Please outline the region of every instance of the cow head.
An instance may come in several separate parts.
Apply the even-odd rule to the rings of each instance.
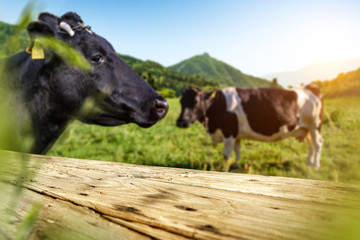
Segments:
[[[192,87],[187,87],[189,88],[185,88],[182,92],[182,96],[180,100],[181,106],[181,113],[176,123],[178,127],[185,128],[189,127],[193,123],[198,120],[201,121],[204,119],[205,113],[205,103],[204,98],[205,92],[200,89]]]
[[[33,43],[37,37],[45,35],[52,36],[67,43],[76,49],[87,59],[91,66],[91,72],[86,72],[67,65],[62,59],[52,52],[45,52],[45,59],[42,60],[46,66],[44,71],[48,71],[48,86],[50,93],[50,105],[53,111],[70,111],[74,113],[81,113],[74,116],[85,123],[109,126],[119,125],[133,122],[142,127],[150,127],[165,116],[168,110],[168,105],[165,99],[157,93],[129,66],[121,59],[117,56],[115,51],[111,44],[105,39],[92,31],[89,26],[84,25],[82,20],[76,13],[70,12],[64,15],[60,18],[48,13],[43,13],[39,15],[38,21],[30,23],[27,29]],[[80,111],[81,107],[86,99],[92,99],[92,105],[85,111]]]

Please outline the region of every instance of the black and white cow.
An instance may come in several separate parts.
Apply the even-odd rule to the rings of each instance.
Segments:
[[[168,110],[168,105],[165,99],[151,88],[134,70],[118,57],[113,47],[107,40],[93,32],[90,27],[85,25],[80,17],[72,11],[65,14],[60,18],[49,13],[41,13],[36,21],[29,24],[27,29],[31,39],[30,47],[23,51],[0,62],[0,66],[5,70],[2,81],[8,85],[11,92],[10,96],[15,99],[16,104],[11,105],[17,123],[15,125],[21,128],[30,123],[34,142],[29,151],[33,153],[45,153],[52,145],[60,135],[70,120],[78,119],[86,123],[108,126],[115,126],[130,123],[135,123],[141,127],[150,127],[164,117]],[[50,36],[65,42],[80,52],[88,61],[91,66],[91,71],[87,72],[68,65],[56,52],[36,46],[37,39],[43,36]],[[79,114],[86,99],[92,99],[92,106]],[[24,135],[25,130],[19,130],[21,136]]]
[[[315,85],[308,85],[302,88],[288,90],[272,88],[234,88],[232,87],[212,92],[206,92],[199,89],[190,87],[183,90],[183,94],[180,101],[182,106],[181,113],[177,121],[177,126],[184,128],[188,127],[196,121],[200,121],[207,128],[207,132],[211,134],[213,144],[223,141],[224,145],[223,153],[225,161],[225,171],[229,168],[228,160],[231,155],[233,149],[236,154],[236,163],[240,158],[240,140],[243,138],[264,141],[276,141],[290,137],[294,137],[300,140],[306,139],[309,145],[309,153],[307,161],[308,165],[319,168],[321,151],[323,139],[320,133],[322,122],[322,98],[320,90]]]

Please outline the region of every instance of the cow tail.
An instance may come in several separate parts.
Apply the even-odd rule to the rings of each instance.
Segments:
[[[312,93],[320,99],[321,103],[321,108],[319,113],[319,117],[321,121],[320,122],[319,126],[317,128],[320,133],[321,131],[323,115],[323,108],[324,104],[323,103],[323,96],[321,90],[317,85],[313,84],[309,84],[305,86],[305,88],[312,92]]]
[[[323,103],[323,99],[321,96],[320,100],[321,98],[321,107],[319,115],[320,121],[320,125],[319,123],[318,130],[320,134],[321,131],[322,124],[323,118],[323,109],[324,105]]]

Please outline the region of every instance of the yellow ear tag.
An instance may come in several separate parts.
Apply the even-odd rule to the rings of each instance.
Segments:
[[[32,59],[44,59],[44,51],[42,47],[37,44],[37,40],[36,42],[35,40],[34,45],[32,49]]]
[[[32,50],[31,46],[29,46],[26,48],[26,52],[29,54],[32,54]]]
[[[211,98],[215,98],[216,96],[216,91],[214,91],[211,96]]]

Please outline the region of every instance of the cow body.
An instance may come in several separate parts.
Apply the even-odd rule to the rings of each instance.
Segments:
[[[213,143],[224,142],[224,158],[226,162],[230,157],[233,150],[236,152],[236,161],[240,160],[240,139],[250,139],[262,141],[278,141],[290,137],[294,137],[300,140],[306,139],[309,144],[309,154],[307,164],[320,168],[320,158],[322,143],[322,138],[320,133],[322,112],[322,102],[320,92],[312,85],[304,86],[304,88],[289,90],[266,88],[227,88],[213,92],[206,92],[193,88],[188,88],[184,90],[182,100],[181,98],[182,112],[176,124],[180,127],[187,127],[197,120],[203,123],[211,135]]]
[[[85,25],[77,14],[70,12],[65,14],[60,18],[48,13],[40,13],[38,21],[30,23],[27,29],[31,39],[31,43],[29,49],[10,57],[1,63],[4,70],[3,80],[10,89],[14,116],[17,121],[15,125],[19,127],[20,136],[27,131],[24,126],[29,125],[35,142],[28,151],[34,153],[45,153],[52,145],[63,131],[67,124],[73,119],[78,119],[82,122],[107,126],[115,126],[128,123],[135,123],[142,127],[150,127],[166,115],[168,108],[166,100],[152,89],[134,70],[118,57],[112,45],[106,40],[92,31]],[[44,36],[51,36],[64,42],[77,50],[90,63],[91,71],[86,71],[70,66],[55,52],[50,49],[43,49],[44,53],[36,56],[34,52],[37,39]],[[82,106],[88,99],[90,103],[85,110]]]

